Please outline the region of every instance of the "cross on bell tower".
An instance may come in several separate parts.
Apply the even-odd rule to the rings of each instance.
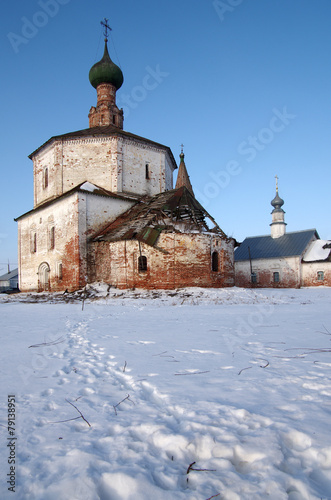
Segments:
[[[276,193],[278,193],[278,179],[279,179],[277,175],[275,175],[276,183]]]

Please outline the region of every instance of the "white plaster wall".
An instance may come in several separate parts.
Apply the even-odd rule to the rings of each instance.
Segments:
[[[113,191],[112,172],[112,160],[116,147],[117,139],[112,137],[102,137],[98,138],[89,138],[68,140],[63,142],[63,193],[86,181],[88,181],[109,191]]]
[[[85,192],[80,192],[80,207],[82,202],[86,201],[86,234],[88,235],[96,232],[107,224],[111,222],[131,207],[134,203],[134,201],[125,200],[97,195]]]
[[[306,262],[302,263],[302,286],[331,286],[331,262],[325,261],[320,262]],[[324,281],[317,281],[317,274],[320,270],[324,272]]]
[[[129,140],[125,140],[123,146],[123,177],[122,186],[123,192],[152,195],[165,191],[166,185],[165,176],[165,151],[145,144]],[[149,167],[149,179],[146,180],[145,169],[147,163]]]
[[[165,185],[163,190],[165,191],[173,189],[174,185],[173,178],[173,172],[174,172],[173,168],[173,164],[170,159],[168,154],[166,154],[165,157]]]
[[[296,286],[300,287],[301,281],[301,257],[287,257],[285,258],[263,259],[256,259],[252,260],[252,271],[257,274],[257,285],[264,287],[268,287],[273,285],[273,272],[280,272],[280,281],[278,284],[279,287]],[[239,261],[235,262],[235,278],[236,286],[245,286],[243,280],[250,284],[251,280],[251,272],[249,259],[245,261]]]
[[[156,146],[126,137],[87,137],[55,140],[35,154],[33,158],[34,166],[34,199],[35,206],[60,195],[87,181],[112,192],[125,192],[146,195],[153,195],[173,188],[173,165],[167,151]],[[43,188],[43,169],[48,166],[48,188]],[[146,180],[145,169],[145,164],[149,165],[150,178]]]
[[[39,209],[24,217],[18,221],[19,245],[19,285],[21,290],[38,290],[38,269],[40,264],[44,262],[48,263],[50,267],[50,275],[51,279],[55,278],[58,264],[62,262],[67,253],[66,245],[70,241],[78,237],[78,195],[75,193],[65,198],[55,202],[50,206]],[[49,230],[51,226],[55,226],[55,249],[49,250]],[[37,235],[37,253],[31,253],[31,234],[35,231]],[[73,266],[72,273],[78,273],[78,269]]]
[[[33,159],[34,179],[34,207],[49,199],[51,199],[62,194],[62,184],[61,180],[62,176],[60,167],[59,169],[56,161],[61,147],[61,142],[56,141],[42,149]],[[43,172],[46,167],[48,168],[48,186],[44,189],[43,182]]]

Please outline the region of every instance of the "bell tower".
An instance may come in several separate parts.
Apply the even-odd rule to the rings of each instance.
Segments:
[[[123,130],[123,110],[118,108],[116,104],[116,92],[122,85],[124,80],[122,71],[110,58],[107,45],[108,41],[108,30],[112,30],[108,24],[108,19],[105,18],[101,23],[104,27],[105,45],[103,57],[100,61],[93,65],[89,73],[89,79],[91,84],[97,91],[97,103],[96,107],[92,106],[89,113],[89,127],[106,126],[111,125]]]
[[[271,238],[278,238],[284,235],[286,231],[286,224],[284,219],[285,213],[283,209],[281,208],[284,204],[284,200],[279,197],[278,190],[278,177],[276,174],[276,194],[275,198],[271,202],[271,204],[274,208],[272,212],[271,211],[272,217],[272,223],[270,224],[271,228]]]

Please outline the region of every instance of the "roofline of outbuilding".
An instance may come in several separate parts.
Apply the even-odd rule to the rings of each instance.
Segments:
[[[126,201],[135,202],[137,201],[137,197],[128,195],[120,195],[103,189],[98,186],[94,186],[100,191],[95,191],[93,192],[87,189],[80,188],[82,185],[89,181],[84,181],[84,182],[75,187],[59,196],[53,198],[42,203],[36,207],[16,218],[14,218],[15,223],[16,222],[21,219],[44,208],[46,208],[50,206],[54,203],[65,198],[66,197],[70,196],[76,192],[83,192],[90,195],[107,197],[114,198]]]
[[[59,140],[64,140],[74,138],[88,137],[117,136],[121,136],[141,142],[149,144],[167,151],[170,157],[174,170],[178,168],[176,161],[170,148],[169,147],[151,140],[145,138],[117,128],[110,125],[108,126],[101,126],[90,128],[85,129],[55,136],[52,137],[34,151],[28,156],[31,159],[40,151],[45,147],[50,144],[54,141]]]
[[[285,235],[292,234],[302,233],[314,231],[316,233],[317,237],[317,239],[321,239],[320,238],[316,229],[315,228],[311,228],[311,229],[295,231],[287,232],[286,231]],[[245,240],[249,239],[258,238],[271,237],[271,235],[269,234],[264,234],[266,235],[249,236],[245,237],[245,238],[242,242],[242,244]]]

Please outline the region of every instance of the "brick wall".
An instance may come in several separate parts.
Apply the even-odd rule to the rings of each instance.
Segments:
[[[47,266],[49,270],[48,276],[49,282],[46,288],[52,291],[69,289],[73,290],[81,287],[84,282],[84,276],[81,267],[78,222],[78,194],[76,193],[60,201],[56,201],[50,206],[39,209],[23,217],[18,220],[19,246],[19,286],[21,291],[37,291],[45,288],[40,281],[40,269]],[[52,227],[54,232],[52,237]]]
[[[252,260],[252,269],[255,274],[256,272],[257,280],[256,284],[251,282],[251,276],[250,261],[239,261],[235,262],[235,285],[239,287],[252,288],[299,288],[301,285],[301,266],[299,257],[287,257],[289,258],[277,259],[256,259]],[[274,273],[279,273],[279,282],[274,282]]]
[[[212,235],[192,234],[162,233],[157,242],[158,249],[141,243],[140,250],[138,241],[133,240],[110,243],[104,242],[91,243],[88,262],[89,281],[103,281],[120,288],[138,288],[155,289],[159,288],[170,289],[189,286],[210,287],[234,286],[233,248],[233,239],[228,242]],[[147,271],[138,271],[138,261],[140,255],[147,257]],[[211,271],[212,252],[218,252],[218,272]]]
[[[303,262],[302,265],[302,286],[331,286],[331,262],[327,261],[323,261],[321,262],[311,262],[307,263]],[[323,272],[324,276],[323,280],[318,280],[318,272]]]

